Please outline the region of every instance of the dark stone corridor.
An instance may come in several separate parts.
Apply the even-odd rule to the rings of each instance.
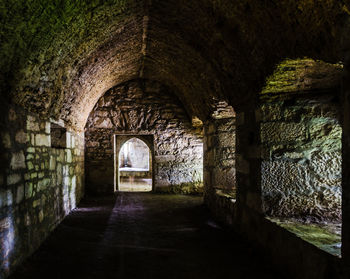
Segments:
[[[264,259],[264,255],[240,237],[223,228],[213,221],[202,201],[202,197],[192,196],[155,194],[149,193],[119,193],[115,196],[107,196],[95,198],[86,198],[81,203],[56,229],[37,252],[26,261],[10,278],[14,279],[33,278],[131,278],[135,279],[140,278],[247,278],[287,278],[278,274],[273,266]]]
[[[111,278],[201,278],[237,278],[350,279],[350,0],[92,0],[0,0],[0,279]]]

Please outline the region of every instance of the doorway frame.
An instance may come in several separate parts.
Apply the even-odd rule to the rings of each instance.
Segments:
[[[134,134],[120,133],[116,133],[113,135],[114,157],[114,192],[118,192],[119,190],[120,183],[119,166],[119,154],[122,147],[127,141],[133,138],[136,138],[140,140],[145,143],[148,147],[150,152],[151,159],[151,163],[150,168],[151,166],[152,180],[152,188],[151,192],[154,192],[155,186],[155,167],[154,144],[154,135],[152,134]]]

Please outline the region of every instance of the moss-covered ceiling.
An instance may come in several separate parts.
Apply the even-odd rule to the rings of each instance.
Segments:
[[[332,64],[314,60],[312,59],[304,58],[302,59],[293,59],[295,60],[288,59],[281,62],[276,68],[273,74],[266,79],[266,84],[261,93],[263,95],[272,95],[282,93],[288,93],[292,92],[294,93],[301,92],[299,93],[310,91],[326,89],[331,89],[340,87],[343,69],[343,65],[338,63],[336,64]]]
[[[0,78],[2,94],[32,111],[56,118],[62,118],[75,127],[82,128],[91,109],[102,94],[114,85],[139,77],[157,80],[174,88],[189,113],[205,118],[209,116],[213,100],[227,99],[238,111],[262,89],[265,80],[273,71],[275,65],[286,58],[309,57],[335,63],[342,59],[341,48],[344,30],[349,17],[349,3],[344,0],[244,0],[240,1],[224,0],[107,0],[84,1],[62,0],[0,0]]]

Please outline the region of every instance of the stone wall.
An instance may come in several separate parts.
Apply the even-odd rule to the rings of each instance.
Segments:
[[[67,148],[63,149],[51,148],[50,121],[41,119],[34,115],[26,115],[19,107],[9,110],[8,116],[1,120],[1,142],[0,199],[0,279],[9,274],[14,266],[18,264],[34,251],[70,210],[74,208],[84,193],[83,186],[84,155],[83,134],[74,132],[67,132]]]
[[[191,122],[180,102],[168,88],[157,83],[146,80],[135,80],[109,90],[96,104],[88,119],[85,130],[86,146],[86,176],[88,189],[92,192],[112,192],[114,188],[114,166],[113,135],[117,134],[140,135],[153,135],[154,155],[154,186],[156,191],[187,192],[201,192],[202,186],[203,153],[202,134],[202,129],[192,127]]]
[[[262,165],[262,192],[264,211],[271,216],[300,218],[304,220],[329,221],[339,221],[341,217],[341,141],[342,128],[339,123],[340,115],[340,106],[335,98],[325,95],[323,97],[293,98],[264,103],[261,107],[262,117],[261,128],[262,154],[263,158]]]
[[[235,132],[235,118],[225,118],[221,119],[212,119],[206,123],[204,131],[205,131],[205,145],[204,164],[205,186],[205,191],[213,191],[219,194],[227,194],[233,197],[235,196],[236,188],[235,178],[236,174],[235,161],[235,147],[236,143]]]

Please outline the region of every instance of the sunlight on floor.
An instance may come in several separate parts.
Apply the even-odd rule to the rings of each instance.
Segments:
[[[152,179],[139,178],[133,177],[122,177],[124,178],[120,178],[120,180],[119,191],[128,192],[148,192],[152,190]]]

